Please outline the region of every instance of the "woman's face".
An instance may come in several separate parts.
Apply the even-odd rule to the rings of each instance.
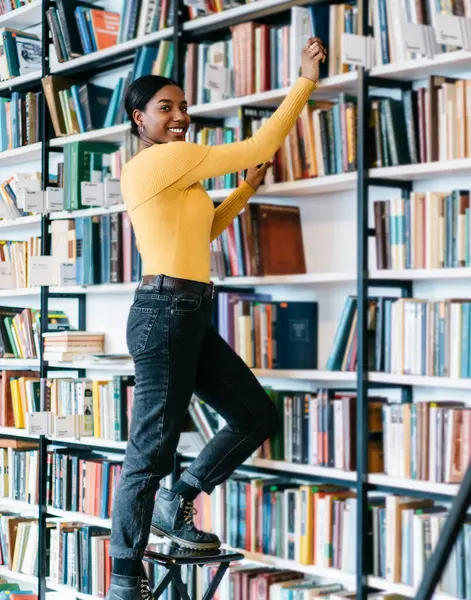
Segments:
[[[141,127],[140,136],[143,141],[148,140],[155,143],[165,143],[185,140],[185,136],[191,121],[190,117],[187,111],[187,103],[185,99],[183,91],[176,85],[169,85],[164,87],[156,93],[148,103],[144,111],[134,110],[134,118],[137,124]]]

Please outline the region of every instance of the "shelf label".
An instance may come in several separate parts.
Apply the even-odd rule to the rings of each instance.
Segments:
[[[46,192],[45,211],[47,212],[62,211],[64,208],[64,192],[63,188],[47,187]]]
[[[50,436],[52,433],[52,413],[44,411],[44,412],[27,413],[27,430],[29,435],[43,435]]]
[[[371,36],[363,36],[354,34],[344,33],[342,35],[342,45],[341,59],[342,63],[359,67],[363,67],[370,69],[374,66],[375,52],[374,38]]]
[[[436,20],[435,29],[436,39],[439,44],[450,45],[465,49],[470,52],[471,48],[471,19],[465,17],[443,14],[440,13],[436,15]]]
[[[57,284],[57,263],[53,256],[33,256],[29,258],[29,282],[30,286],[49,286]]]
[[[79,438],[79,433],[80,429],[78,426],[79,422],[76,415],[69,415],[65,416],[56,416],[55,425],[55,430],[54,434],[55,438],[59,439],[64,438]]]
[[[123,203],[123,199],[121,193],[120,180],[115,178],[107,178],[104,183],[105,193],[104,192],[105,202],[105,206],[108,207],[118,205]]]
[[[81,181],[81,199],[82,205],[87,206],[103,206],[104,198],[104,194],[103,183],[97,183],[87,182]]]
[[[30,190],[28,189],[24,191],[24,209],[26,212],[37,213],[42,213],[44,210],[44,192],[40,190]]]
[[[15,279],[13,271],[13,266],[11,262],[0,262],[0,289],[11,289],[15,288]]]
[[[22,180],[15,183],[15,190],[17,201],[17,207],[20,209],[25,210],[25,193],[27,190],[34,191],[40,191],[41,188],[39,180]]]
[[[216,91],[228,96],[228,94],[230,79],[230,70],[223,66],[218,64],[213,64],[207,63],[205,70],[205,88],[212,91]]]
[[[76,267],[75,263],[60,263],[60,285],[65,286],[76,285]]]
[[[434,28],[432,26],[406,22],[407,23],[403,23],[405,48],[406,52],[412,52],[428,58],[433,58],[438,51]]]
[[[184,5],[189,7],[195,10],[199,10],[205,12],[203,13],[207,13],[207,10],[205,0],[184,0]]]

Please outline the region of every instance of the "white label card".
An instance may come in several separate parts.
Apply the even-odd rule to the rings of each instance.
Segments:
[[[109,178],[105,180],[104,184],[105,188],[105,205],[106,207],[118,205],[123,203],[123,199],[121,193],[120,180],[115,178]]]
[[[13,266],[11,262],[0,262],[0,289],[11,289],[15,288],[15,279],[13,271]]]
[[[40,213],[44,211],[44,192],[40,190],[25,190],[24,195],[24,208],[25,212]]]
[[[404,33],[405,50],[408,52],[413,52],[428,58],[433,58],[438,49],[435,37],[435,32],[432,26],[412,23],[403,23]]]
[[[29,280],[30,286],[51,286],[57,284],[57,263],[54,257],[50,256],[32,256],[29,260]]]
[[[436,39],[439,44],[450,45],[459,47],[469,51],[471,48],[471,19],[464,17],[438,13],[436,17],[435,29]]]
[[[200,10],[205,12],[206,13],[207,12],[205,0],[184,0],[184,5],[185,5],[196,10]]]
[[[41,188],[39,180],[24,180],[16,182],[15,191],[17,199],[17,208],[25,210],[25,194],[26,190],[36,191],[40,191]]]
[[[81,181],[81,199],[82,205],[87,206],[103,206],[104,200],[104,191],[102,183],[97,183],[85,182]]]
[[[372,68],[374,65],[374,38],[370,36],[364,36],[346,33],[342,33],[342,48],[341,59],[342,63],[359,67],[364,67],[368,69]]]
[[[58,211],[62,211],[64,207],[64,192],[63,188],[46,187],[46,192],[45,211],[50,212]]]
[[[57,416],[55,423],[55,438],[77,438],[79,433],[79,429],[77,427],[78,421],[76,415],[70,415],[66,416]]]
[[[63,286],[76,285],[76,267],[75,263],[60,263],[60,285]]]
[[[205,70],[205,88],[209,90],[216,91],[226,94],[229,86],[229,78],[230,70],[223,66],[218,64],[213,64],[207,63]]]
[[[43,412],[27,413],[27,426],[28,434],[33,435],[45,435],[49,436],[52,432],[52,413],[43,411]]]

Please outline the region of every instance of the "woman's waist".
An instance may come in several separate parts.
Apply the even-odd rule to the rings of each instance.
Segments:
[[[151,274],[143,275],[139,284],[137,290],[147,290],[151,289],[160,292],[184,292],[196,294],[212,298],[214,297],[214,287],[212,283],[208,281],[201,281],[162,274],[157,275]]]

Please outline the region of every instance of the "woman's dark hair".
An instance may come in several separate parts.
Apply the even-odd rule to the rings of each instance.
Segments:
[[[144,110],[147,104],[160,89],[168,85],[175,85],[179,87],[175,81],[166,77],[155,75],[146,75],[135,80],[129,87],[126,93],[125,100],[125,109],[131,123],[131,133],[139,137],[138,127],[134,120],[133,115],[133,110]]]

